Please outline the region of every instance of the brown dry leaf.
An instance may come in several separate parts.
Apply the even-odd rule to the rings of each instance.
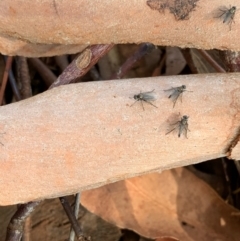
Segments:
[[[194,49],[190,49],[190,53],[194,64],[198,71],[198,73],[215,73],[216,71],[212,65],[207,61],[206,60],[200,53],[198,50]]]
[[[178,241],[180,240],[172,237],[161,237],[163,238],[159,238],[154,241]]]
[[[167,47],[166,50],[166,71],[165,75],[177,75],[185,68],[186,64],[186,62],[179,48],[175,47]]]
[[[121,65],[122,58],[121,54],[119,50],[119,46],[116,45],[104,56],[98,61],[98,66],[100,74],[103,79],[109,79],[110,77],[113,73],[118,71],[118,70]]]
[[[129,179],[107,185],[97,189],[83,192],[81,198],[81,203],[90,211],[100,216],[104,219],[120,227],[124,228],[131,229],[145,237],[153,238],[167,236],[171,236],[186,241],[210,241],[214,240],[223,241],[235,241],[239,240],[240,230],[240,218],[232,215],[237,210],[228,205],[205,183],[184,168],[179,168],[163,172],[162,174],[156,173]]]

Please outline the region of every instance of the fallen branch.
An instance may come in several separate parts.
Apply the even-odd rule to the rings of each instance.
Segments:
[[[209,4],[209,0],[183,0],[179,1],[167,0],[146,0],[138,1],[104,0],[94,3],[88,0],[77,0],[69,2],[68,0],[58,1],[55,2],[50,0],[42,2],[38,1],[25,1],[10,0],[0,2],[0,16],[2,21],[0,21],[0,52],[9,55],[17,55],[37,57],[44,56],[60,55],[66,53],[77,53],[84,49],[87,45],[102,44],[137,43],[148,42],[156,45],[169,46],[178,46],[184,48],[217,49],[239,51],[240,47],[239,37],[240,33],[239,21],[239,12],[236,11],[233,21],[231,21],[231,28],[228,22],[224,23],[222,18],[216,16],[220,7],[224,6],[229,7],[225,1],[213,0]],[[237,9],[240,7],[240,0],[233,2]]]
[[[145,173],[183,166],[225,156],[235,159],[240,159],[239,133],[240,113],[239,115],[240,75],[236,74],[220,74],[181,76],[107,81],[82,83],[59,87],[20,102],[1,107],[0,112],[1,135],[0,140],[2,144],[0,160],[1,172],[8,175],[1,175],[0,188],[4,195],[0,195],[0,205],[7,205],[60,196],[70,194]],[[167,135],[175,118],[179,118],[179,113],[189,116],[189,125],[188,140],[183,134],[179,139],[175,131]],[[154,103],[158,108],[144,103],[145,112],[139,102],[130,107],[134,102],[133,96],[141,92],[154,90],[156,99]],[[182,104],[179,100],[174,107],[171,100],[163,90],[185,84],[190,92],[184,92]]]

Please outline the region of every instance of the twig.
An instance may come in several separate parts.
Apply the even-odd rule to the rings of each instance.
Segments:
[[[80,193],[77,193],[75,198],[74,213],[75,216],[77,220],[79,212],[80,198]],[[71,229],[69,237],[69,241],[74,241],[75,237],[75,233],[73,229],[73,227],[71,227]]]
[[[21,96],[18,88],[16,80],[13,73],[12,69],[10,69],[9,72],[9,82],[11,86],[13,93],[15,97],[16,101],[20,101],[21,100]]]
[[[136,52],[126,60],[124,64],[119,68],[118,72],[113,74],[110,78],[111,79],[119,79],[125,75],[128,70],[132,68],[135,63],[145,55],[151,51],[153,49],[154,45],[149,43],[145,43],[141,44]]]
[[[23,227],[26,219],[35,209],[39,204],[42,201],[38,201],[36,202],[30,202],[26,204],[21,204],[16,212],[11,219],[7,229],[7,233],[5,241],[20,241],[21,238],[23,233]]]
[[[20,56],[16,58],[17,68],[18,71],[17,71],[20,83],[21,83],[21,95],[22,99],[24,99],[28,98],[32,96],[32,92],[31,83],[28,66],[27,61],[28,60],[24,57],[20,57]]]
[[[31,241],[31,231],[32,227],[31,216],[28,216],[25,221],[24,226],[24,230],[23,234],[22,241]]]
[[[13,59],[12,55],[11,57],[10,55],[8,58],[7,56],[6,64],[3,77],[1,88],[0,93],[0,105],[2,105],[3,99],[4,94],[8,78],[9,72],[9,71],[11,68],[12,63]]]
[[[21,96],[18,88],[16,80],[13,73],[12,69],[10,67],[9,72],[9,82],[12,88],[12,90],[16,100],[17,101],[21,100]],[[9,57],[5,56],[4,55],[5,62],[7,62],[7,58]]]
[[[212,67],[215,68],[216,71],[220,73],[226,73],[226,72],[213,58],[204,50],[199,49],[198,51],[205,59],[206,60],[210,63],[208,64],[211,64]]]
[[[68,65],[69,63],[67,57],[67,55],[62,55],[60,56],[55,56],[54,58],[56,62],[56,63],[59,67],[61,70],[62,73]]]
[[[56,81],[57,78],[53,73],[40,59],[36,58],[29,58],[28,60],[29,62],[34,68],[40,74],[44,81],[47,86],[49,86]]]
[[[81,55],[81,54],[74,59],[71,63],[57,79],[49,88],[50,89],[61,85],[65,85],[73,82],[78,78],[86,74],[91,67],[97,63],[99,59],[112,49],[112,48],[114,45],[115,44],[110,44],[108,45],[94,45],[88,48],[90,50],[89,53],[91,53],[91,58],[88,65],[83,68],[81,68],[77,67],[76,61]]]
[[[231,188],[230,181],[227,170],[227,164],[224,157],[221,158],[222,161],[223,169],[225,177],[226,183],[227,181],[228,195],[227,200],[229,204],[233,205],[234,201],[233,203],[232,191]]]
[[[181,49],[181,51],[186,61],[188,66],[193,74],[198,74],[198,70],[195,65],[193,61],[192,55],[191,53],[191,49],[187,48],[185,49]]]
[[[88,238],[84,237],[83,233],[79,225],[78,221],[74,215],[74,214],[69,203],[66,198],[67,197],[61,197],[59,198],[62,205],[71,223],[72,227],[73,228],[78,240],[82,240],[81,241],[85,240],[89,240]]]
[[[234,160],[234,163],[238,172],[238,173],[240,177],[240,165],[239,161]]]

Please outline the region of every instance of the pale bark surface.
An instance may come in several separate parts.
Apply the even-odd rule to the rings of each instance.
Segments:
[[[181,0],[182,6],[175,7],[173,0],[164,1],[168,6],[162,11],[151,9],[147,4],[147,0],[133,0],[129,1],[111,0],[98,0],[94,1],[78,0],[71,1],[65,0],[60,1],[52,0],[36,1],[10,0],[0,1],[0,53],[11,55],[36,56],[57,55],[68,53],[79,52],[82,47],[77,45],[85,45],[119,43],[133,43],[150,42],[156,45],[169,46],[190,47],[204,49],[227,49],[236,51],[240,51],[240,44],[239,40],[240,30],[239,24],[240,24],[239,12],[237,11],[231,26],[231,31],[229,24],[223,23],[223,19],[215,17],[218,9],[224,6],[229,8],[229,3],[222,0],[205,0],[197,1]],[[179,19],[181,16],[176,17],[176,13],[184,9],[186,4],[196,2],[196,5],[183,20]],[[236,0],[233,4],[238,8],[240,5],[240,1]]]
[[[0,164],[1,168],[0,187],[0,205],[6,205],[66,195],[145,173],[187,165],[225,156],[231,157],[231,151],[236,159],[240,159],[240,152],[238,143],[240,123],[240,74],[219,74],[217,75],[199,75],[119,80],[73,84],[56,88],[26,100],[0,108],[1,146]],[[169,125],[178,117],[179,112],[183,115],[189,115],[189,126],[188,139],[183,136],[179,138],[175,132],[165,135],[173,127]],[[182,104],[179,100],[173,110],[173,104],[163,90],[178,86],[185,84],[190,92],[184,92]],[[134,101],[133,96],[141,92],[154,90],[157,99],[154,103],[158,109],[144,102],[144,112],[139,101],[131,107]]]

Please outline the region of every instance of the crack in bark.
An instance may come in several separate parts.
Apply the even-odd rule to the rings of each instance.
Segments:
[[[55,11],[59,18],[58,8],[57,10],[57,7],[56,0],[53,0],[53,6]]]
[[[231,156],[233,148],[237,145],[240,139],[240,128],[239,126],[236,132],[236,133],[231,141],[227,146],[224,151],[224,152],[227,156],[227,158],[231,159]]]

